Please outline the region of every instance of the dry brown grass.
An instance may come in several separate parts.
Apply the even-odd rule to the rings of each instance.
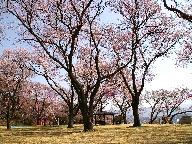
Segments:
[[[10,130],[6,130],[6,127],[0,127],[0,143],[4,144],[7,143],[22,143],[26,144],[29,143],[58,144],[62,143],[67,143],[90,144],[88,143],[95,144],[107,144],[116,143],[129,144],[144,143],[149,144],[182,143],[192,143],[192,125],[168,125],[170,124],[164,125],[153,125],[145,124],[144,126],[135,128],[128,125],[116,125],[96,126],[94,127],[95,131],[91,132],[82,132],[83,125],[75,125],[74,129],[69,129],[65,126],[55,127],[48,127],[38,126],[20,129],[15,128]]]

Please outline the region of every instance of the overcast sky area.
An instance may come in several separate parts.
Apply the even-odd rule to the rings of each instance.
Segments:
[[[153,69],[154,74],[156,74],[156,75],[153,81],[145,84],[145,89],[150,91],[151,90],[165,89],[170,90],[179,87],[183,87],[183,88],[187,87],[191,89],[192,89],[192,64],[189,64],[187,68],[182,68],[175,65],[176,62],[175,57],[176,59],[176,55],[173,55],[169,58],[164,59],[160,58],[156,61],[154,66],[157,67]],[[14,32],[6,29],[6,36],[10,37],[10,41],[4,40],[0,46],[0,56],[3,50],[8,48],[13,49],[16,47],[20,47],[21,45],[16,44],[16,45],[13,46],[12,44],[17,36]],[[101,17],[101,21],[105,23],[110,22],[117,22],[117,19],[120,18],[119,15],[117,15],[113,13],[108,13],[109,9],[106,9],[102,15]],[[38,77],[35,81],[39,81],[43,83],[47,83],[46,82],[43,78]],[[23,47],[27,47],[24,45],[21,46]],[[8,20],[7,18],[6,21]]]

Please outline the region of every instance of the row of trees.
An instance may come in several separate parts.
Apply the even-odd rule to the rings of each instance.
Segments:
[[[173,121],[173,118],[177,115],[184,114],[190,112],[192,112],[192,106],[186,107],[182,107],[182,104],[188,101],[191,101],[192,97],[191,92],[192,91],[186,88],[175,88],[174,90],[170,91],[161,89],[161,90],[146,92],[143,96],[144,101],[149,105],[151,109],[150,116],[149,115],[150,121],[148,122],[152,124],[155,121],[159,115],[163,115],[166,118],[170,118],[170,121]]]
[[[103,89],[107,88],[110,95],[114,95],[114,90],[118,89],[124,93],[124,95],[131,98],[128,101],[133,110],[134,122],[134,126],[140,126],[139,111],[140,98],[144,87],[145,81],[151,81],[154,76],[152,72],[153,65],[156,60],[161,57],[166,57],[173,52],[175,45],[181,43],[185,40],[191,38],[186,34],[190,34],[185,27],[178,27],[180,23],[174,16],[166,14],[158,2],[145,0],[140,1],[136,0],[130,1],[116,1],[74,0],[55,1],[49,0],[45,2],[40,0],[36,1],[31,0],[27,1],[5,1],[2,6],[8,13],[14,16],[20,24],[17,28],[20,34],[19,40],[27,43],[30,50],[24,66],[32,73],[44,76],[49,85],[54,91],[58,95],[67,101],[70,109],[71,119],[77,113],[77,109],[80,109],[83,117],[84,131],[93,130],[93,113],[97,105],[106,94],[103,94]],[[107,7],[111,9],[111,11],[120,15],[122,19],[118,24],[108,23],[110,24],[101,24],[100,16]],[[63,81],[67,82],[70,88],[71,94],[69,95],[65,89],[60,85]],[[124,97],[119,101],[124,101]],[[73,104],[78,101],[77,105]],[[167,6],[166,1],[163,2]]]
[[[24,49],[19,49],[11,50],[5,49],[0,59],[1,67],[0,65],[1,73],[1,85],[0,89],[1,99],[1,117],[6,118],[7,122],[7,128],[10,128],[10,124],[11,120],[32,120],[36,119],[38,125],[42,119],[46,124],[46,120],[54,121],[58,117],[62,118],[68,116],[68,127],[72,129],[75,116],[81,114],[79,110],[80,109],[78,101],[78,97],[72,86],[68,89],[60,87],[60,91],[54,87],[45,85],[38,82],[32,82],[31,80],[36,76],[33,70],[29,69],[27,65],[29,61],[29,56],[33,56],[28,51]],[[149,123],[153,123],[161,113],[168,118],[169,116],[171,121],[176,115],[181,114],[188,112],[192,112],[191,106],[187,109],[181,108],[181,104],[191,98],[190,90],[186,88],[178,88],[172,91],[163,90],[153,91],[146,91],[142,94],[141,94],[139,110],[144,112],[145,110],[144,104],[149,104],[151,109],[150,118]],[[111,107],[114,107],[119,110],[125,124],[127,123],[127,112],[132,110],[132,97],[127,88],[125,84],[121,84],[120,77],[116,77],[114,76],[104,83],[100,91],[95,98],[94,108],[94,112],[102,111],[109,103],[111,100]]]

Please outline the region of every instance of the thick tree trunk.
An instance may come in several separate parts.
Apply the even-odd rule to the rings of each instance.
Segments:
[[[68,119],[69,119],[68,124],[68,128],[75,128],[73,127],[74,117],[73,112],[73,108],[69,108],[69,112]]]
[[[93,131],[93,112],[91,109],[88,113],[88,109],[86,108],[85,108],[81,110],[82,112],[83,119],[84,129],[85,132],[89,131]]]
[[[134,127],[138,127],[141,126],[139,117],[138,108],[138,104],[139,104],[136,100],[135,103],[132,104],[133,111],[134,121],[133,127],[134,125]]]
[[[73,98],[74,94],[73,87],[72,88],[72,95],[73,95],[71,99],[71,102],[69,104],[69,110],[68,121],[69,119],[68,124],[68,128],[73,128],[74,117],[73,106]]]
[[[93,131],[93,123],[92,123],[90,118],[86,118],[88,119],[84,120],[84,130],[85,132],[89,131]]]

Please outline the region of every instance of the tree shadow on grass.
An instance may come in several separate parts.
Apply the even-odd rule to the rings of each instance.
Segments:
[[[3,136],[20,136],[29,137],[38,136],[47,137],[56,136],[71,135],[73,133],[79,133],[77,132],[61,132],[63,131],[59,132],[60,131],[52,132],[46,132],[38,131],[40,132],[27,131],[29,132],[25,131],[21,131],[19,132],[14,132],[11,134],[3,134]]]
[[[71,129],[59,128],[55,129],[57,128],[47,127],[37,127],[33,128],[34,127],[30,128],[14,128],[8,131],[4,130],[5,131],[0,131],[1,138],[2,137],[7,136],[5,137],[14,136],[20,136],[29,137],[40,136],[44,137],[59,136],[70,135],[74,133],[81,133],[80,129]]]

